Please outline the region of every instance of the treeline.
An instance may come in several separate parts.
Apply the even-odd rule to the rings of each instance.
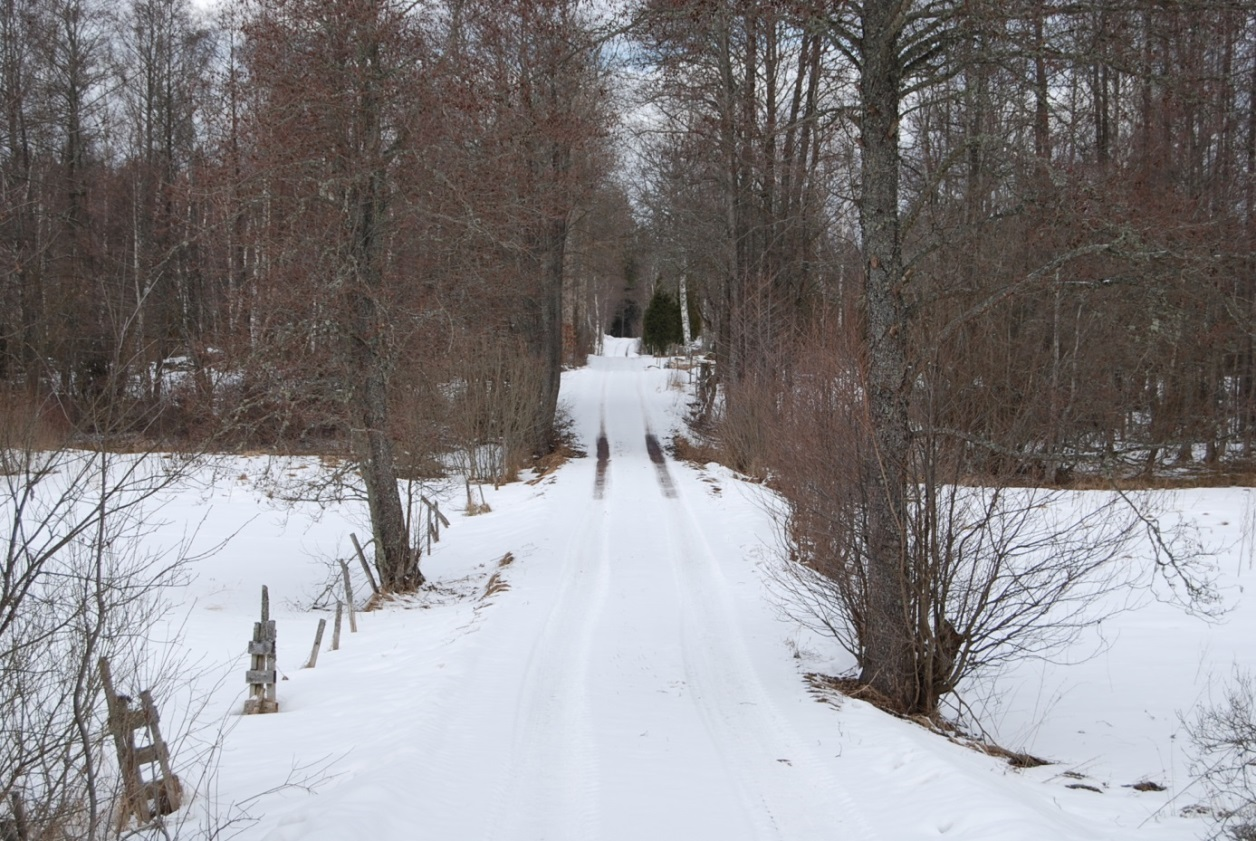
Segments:
[[[51,426],[194,439],[230,424],[236,443],[321,447],[344,443],[352,429],[400,440],[416,464],[472,435],[493,438],[502,421],[482,406],[495,378],[527,380],[524,431],[511,421],[513,461],[549,447],[560,365],[594,342],[623,282],[632,223],[623,190],[613,184],[607,72],[594,22],[574,1],[402,3],[385,0],[239,0],[201,14],[186,0],[3,0],[0,9],[0,372],[9,403],[35,407]],[[469,417],[471,403],[490,416]]]
[[[828,4],[651,0],[646,5],[642,45],[665,130],[653,145],[647,201],[663,254],[702,291],[728,394],[724,435],[740,467],[761,470],[768,459],[762,418],[837,356],[867,368],[869,297],[864,278],[890,263],[902,269],[887,287],[904,334],[902,376],[910,379],[912,424],[961,443],[970,471],[1019,471],[1032,479],[1067,480],[1082,464],[1146,468],[1251,457],[1256,439],[1256,8],[1238,0],[1091,2],[890,3],[892,73],[901,86],[882,107],[888,145],[869,144],[862,106],[872,97],[863,10],[834,11]],[[867,238],[889,222],[868,209],[878,203],[897,212],[886,253],[869,255]]]

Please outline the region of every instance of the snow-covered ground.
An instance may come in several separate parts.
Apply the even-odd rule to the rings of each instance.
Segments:
[[[321,468],[316,461],[233,460],[209,486],[179,492],[164,509],[168,538],[199,522],[196,541],[206,546],[232,535],[227,549],[199,562],[176,615],[181,642],[196,662],[202,729],[175,750],[188,781],[202,786],[188,812],[250,839],[721,839],[1184,839],[1200,837],[1207,825],[1179,813],[1203,796],[1189,785],[1185,739],[1179,719],[1238,663],[1252,668],[1256,603],[1241,591],[1252,582],[1250,489],[1182,492],[1173,500],[1217,548],[1233,609],[1223,624],[1209,624],[1155,601],[1103,624],[1104,651],[1078,666],[1026,664],[973,691],[1000,741],[1057,763],[1023,772],[857,702],[818,703],[801,678],[806,671],[839,672],[852,664],[830,645],[781,619],[765,583],[777,550],[763,489],[740,482],[725,469],[650,460],[649,435],[665,443],[685,411],[684,377],[608,338],[604,356],[564,375],[563,394],[579,443],[589,453],[539,481],[483,490],[491,512],[465,517],[463,488],[449,490],[444,507],[454,521],[423,566],[431,591],[359,616],[360,631],[329,652],[330,628],[316,669],[303,669],[318,620],[331,614],[309,608],[332,575],[327,559],[352,557],[348,533],[367,534],[360,505],[281,505],[267,497],[275,475],[296,480]],[[279,714],[242,717],[244,656],[263,583],[269,586],[279,637]],[[215,740],[221,746],[212,787],[198,781],[192,756]],[[1128,786],[1147,779],[1169,787],[1165,792],[1138,792]],[[598,435],[607,438],[599,482]],[[179,710],[169,711],[170,730],[182,728]],[[494,573],[500,586],[483,596]]]

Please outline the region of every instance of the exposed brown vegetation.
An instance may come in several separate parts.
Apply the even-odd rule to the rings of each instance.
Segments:
[[[485,589],[480,599],[482,601],[510,589],[509,585],[501,575],[500,572],[494,572],[490,577],[485,587]]]
[[[987,740],[968,736],[938,715],[926,716],[910,714],[894,701],[866,683],[854,677],[833,676],[817,673],[805,673],[804,678],[812,695],[820,701],[841,708],[834,700],[834,694],[868,703],[882,711],[899,718],[910,721],[955,743],[984,754],[1006,760],[1013,768],[1031,768],[1051,764],[1050,762],[1027,753],[1009,750]]]
[[[678,460],[689,462],[699,467],[712,462],[731,466],[728,459],[720,448],[702,439],[696,441],[687,436],[678,433],[673,437],[671,451]]]

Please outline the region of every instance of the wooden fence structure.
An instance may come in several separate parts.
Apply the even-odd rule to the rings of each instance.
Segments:
[[[123,803],[117,819],[118,832],[122,831],[133,816],[141,827],[160,817],[178,811],[182,802],[182,786],[172,769],[169,752],[160,732],[158,713],[150,691],[146,689],[139,693],[139,706],[135,705],[132,697],[117,693],[107,659],[102,658],[98,665],[108,707],[108,727],[115,742],[123,784]],[[142,731],[146,743],[137,744],[137,734]]]
[[[269,615],[269,602],[268,587],[262,586],[261,620],[254,624],[253,638],[249,643],[250,667],[246,673],[246,680],[249,685],[249,696],[245,701],[244,714],[257,714],[277,712],[279,708],[276,692],[277,669],[276,662],[277,640],[276,623]]]

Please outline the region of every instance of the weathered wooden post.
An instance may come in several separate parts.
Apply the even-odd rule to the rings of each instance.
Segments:
[[[101,658],[98,664],[107,703],[109,729],[114,740],[124,787],[124,804],[118,815],[118,831],[122,830],[132,815],[142,827],[159,817],[170,814],[181,808],[182,784],[172,770],[168,749],[161,736],[157,708],[148,689],[139,692],[140,706],[136,710],[129,696],[118,694],[114,686],[108,660]],[[136,746],[135,733],[142,728],[146,730],[147,744]],[[143,773],[144,766],[149,766],[151,778],[146,780]]]
[[[326,618],[320,618],[310,657],[305,668],[315,668],[326,624]]]
[[[431,555],[433,543],[440,541],[440,532],[441,526],[449,527],[450,521],[439,511],[439,502],[435,500],[430,500],[424,496],[420,496],[421,503],[426,507],[426,519],[428,546],[428,554]],[[470,501],[470,489],[468,483],[468,497]]]
[[[277,637],[275,621],[269,618],[269,604],[268,587],[262,586],[261,622],[255,623],[253,638],[249,643],[250,667],[246,674],[250,695],[244,706],[244,714],[256,714],[277,712],[279,708],[276,695],[276,645]]]
[[[338,561],[341,567],[343,579],[343,583],[351,633],[357,633],[353,591],[350,574],[348,565],[343,561]]]
[[[331,650],[335,651],[339,649],[340,634],[341,630],[343,609],[343,602],[337,601],[336,613],[334,621],[332,642],[331,646]]]
[[[350,538],[355,550],[357,556],[374,594],[379,595],[379,587],[375,580],[363,549],[355,533],[350,533]]]

